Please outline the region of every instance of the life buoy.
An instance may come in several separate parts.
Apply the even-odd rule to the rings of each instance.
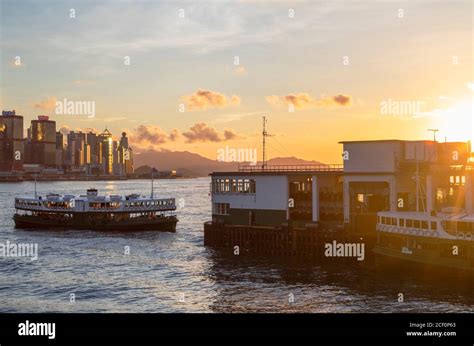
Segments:
[[[457,234],[457,238],[460,239],[465,239],[465,236],[463,232],[458,232]]]
[[[473,233],[467,232],[465,236],[465,239],[468,240],[472,240],[472,234]]]

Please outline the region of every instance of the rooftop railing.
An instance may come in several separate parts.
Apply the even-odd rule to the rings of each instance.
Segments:
[[[239,172],[343,172],[343,164],[319,164],[317,165],[267,165],[263,167],[260,165],[241,165],[237,168]]]

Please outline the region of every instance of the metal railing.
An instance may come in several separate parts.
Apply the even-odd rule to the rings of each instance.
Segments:
[[[255,165],[239,165],[238,170],[240,172],[343,172],[343,164],[323,164],[313,165],[307,164],[309,165],[268,165],[264,167]]]

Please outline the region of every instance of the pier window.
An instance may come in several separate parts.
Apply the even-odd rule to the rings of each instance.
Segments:
[[[230,208],[230,204],[228,203],[214,203],[214,214],[221,215],[229,215]]]
[[[217,179],[213,179],[211,189],[213,193],[255,193],[256,187],[255,180],[251,179],[234,178],[230,179],[229,178],[223,179],[219,178]]]

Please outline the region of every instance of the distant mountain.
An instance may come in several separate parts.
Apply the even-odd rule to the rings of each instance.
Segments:
[[[233,171],[238,169],[238,163],[234,162],[220,162],[216,160],[212,160],[191,152],[185,151],[153,150],[143,150],[134,154],[134,165],[140,171],[146,171],[153,167],[160,171],[168,171],[175,170],[180,174],[186,176],[206,176],[212,172]],[[277,157],[267,161],[267,165],[299,165],[310,164],[312,165],[323,164],[317,161],[308,161],[293,157]],[[260,161],[257,165],[261,165]],[[150,166],[148,167],[140,167],[142,166]]]
[[[268,165],[323,165],[325,164],[318,161],[310,160],[312,161],[310,161],[293,157],[276,157],[278,158],[273,158],[267,161]]]

